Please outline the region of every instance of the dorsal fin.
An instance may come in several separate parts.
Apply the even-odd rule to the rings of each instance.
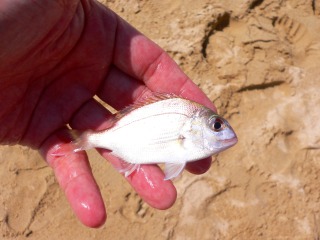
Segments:
[[[169,93],[161,93],[155,92],[151,95],[147,96],[126,107],[115,114],[115,120],[119,120],[120,119],[132,111],[147,105],[163,100],[175,98],[183,98],[175,94]]]

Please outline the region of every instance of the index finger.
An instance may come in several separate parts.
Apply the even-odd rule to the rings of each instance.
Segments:
[[[173,93],[185,98],[198,102],[216,111],[216,109],[211,101],[206,96],[183,72],[170,56],[156,44],[135,29],[125,21],[119,17],[118,18],[117,33],[114,54],[114,64],[122,71],[136,79],[142,80],[147,87],[152,91],[159,92]]]

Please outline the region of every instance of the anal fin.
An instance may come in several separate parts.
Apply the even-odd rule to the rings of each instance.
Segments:
[[[139,171],[140,167],[140,164],[134,164],[128,163],[120,159],[121,165],[121,167],[116,167],[119,172],[124,174],[125,177],[127,177],[132,174],[135,170]]]
[[[165,166],[165,176],[164,180],[168,180],[172,179],[176,177],[184,170],[186,163],[166,163]]]

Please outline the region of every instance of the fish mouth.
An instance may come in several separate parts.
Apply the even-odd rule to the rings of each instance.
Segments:
[[[236,137],[232,138],[223,140],[223,143],[229,145],[227,146],[232,146],[236,144],[238,142],[238,138]]]

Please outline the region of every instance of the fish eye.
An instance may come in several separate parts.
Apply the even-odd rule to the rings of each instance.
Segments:
[[[224,129],[225,125],[223,120],[220,118],[213,118],[211,123],[211,127],[214,131],[218,132]]]

